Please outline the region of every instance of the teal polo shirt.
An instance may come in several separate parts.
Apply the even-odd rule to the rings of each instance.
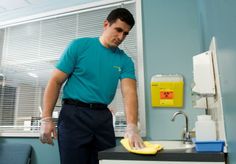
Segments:
[[[98,38],[82,38],[72,41],[63,53],[59,61],[56,66],[56,68],[69,75],[69,77],[66,82],[63,88],[63,98],[69,98],[79,100],[88,103],[99,103],[110,104],[114,97],[116,92],[118,82],[120,79],[127,78],[135,79],[135,75],[134,64],[130,57],[127,56],[123,51],[118,48],[107,48],[102,45]]]

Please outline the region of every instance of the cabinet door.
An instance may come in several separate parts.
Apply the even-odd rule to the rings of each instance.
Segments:
[[[101,160],[100,159],[99,164],[112,164],[110,163],[115,164],[134,164],[132,163],[139,164],[226,164],[223,162],[195,162],[179,161],[143,161],[127,160]]]

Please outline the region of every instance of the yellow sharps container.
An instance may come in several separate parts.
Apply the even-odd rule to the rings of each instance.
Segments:
[[[173,74],[168,75],[156,74],[158,75],[154,75],[151,80],[151,93],[152,107],[183,107],[183,87],[184,85],[183,76],[178,74],[171,75]]]

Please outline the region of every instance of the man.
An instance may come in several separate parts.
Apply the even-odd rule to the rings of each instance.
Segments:
[[[99,38],[83,38],[74,40],[67,48],[64,52],[55,69],[49,81],[44,94],[44,99],[43,112],[41,122],[41,130],[40,139],[42,143],[53,144],[51,135],[57,137],[55,126],[52,120],[52,112],[57,100],[62,85],[66,81],[63,90],[63,103],[58,122],[58,139],[61,164],[98,164],[97,152],[115,146],[115,138],[112,120],[112,115],[107,106],[114,98],[119,79],[121,83],[121,89],[124,99],[127,126],[125,134],[125,137],[129,139],[130,145],[135,148],[143,148],[143,142],[139,134],[137,127],[138,109],[136,83],[134,69],[134,65],[131,59],[121,50],[118,47],[124,40],[135,23],[132,15],[126,8],[117,8],[110,13],[104,23],[104,30],[102,34]]]

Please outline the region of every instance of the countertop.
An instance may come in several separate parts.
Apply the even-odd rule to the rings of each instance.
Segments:
[[[158,152],[157,154],[153,155],[144,155],[129,153],[123,146],[119,145],[119,146],[99,152],[98,155],[99,160],[105,160],[103,159],[110,160],[136,160],[145,161],[143,160],[150,161],[187,161],[216,162],[222,162],[226,161],[227,153],[221,152],[197,152],[196,153],[195,148],[184,150],[173,150],[175,149],[170,150],[166,150],[164,149]]]

